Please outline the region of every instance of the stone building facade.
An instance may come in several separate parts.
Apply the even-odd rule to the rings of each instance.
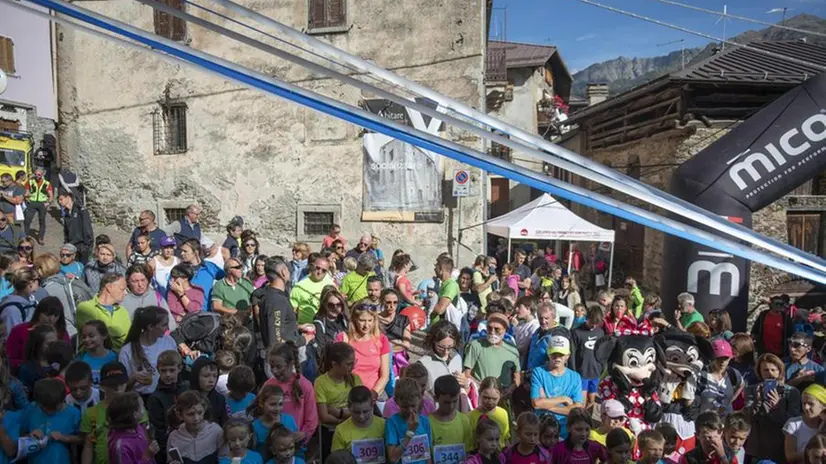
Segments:
[[[378,234],[388,255],[398,248],[409,250],[426,274],[434,257],[456,246],[449,238],[456,236],[456,208],[446,208],[443,217],[429,222],[367,222],[363,215],[364,173],[363,130],[350,124],[207,74],[62,27],[58,49],[62,158],[86,181],[88,206],[98,221],[131,229],[140,210],[150,209],[166,220],[174,219],[192,201],[203,206],[202,222],[216,236],[223,233],[223,225],[236,214],[245,218],[247,227],[257,231],[267,243],[264,251],[286,253],[291,242],[302,239],[317,248],[330,222],[341,223],[345,237],[354,243],[362,233]],[[474,0],[456,2],[363,0],[246,2],[241,3],[294,28],[308,31],[325,41],[472,106],[484,109],[484,64],[486,41],[486,1]],[[77,4],[149,31],[155,30],[196,48],[355,106],[374,97],[201,28],[175,21],[158,24],[158,15],[149,7],[126,0],[83,2]],[[465,223],[481,223],[486,206],[478,170],[472,170],[473,196],[460,204]],[[462,244],[475,252],[482,250],[482,232],[469,230],[462,235]],[[447,129],[439,135],[481,149],[481,140]],[[443,157],[440,164],[446,180],[450,179],[457,163]],[[228,22],[189,7],[189,12],[229,28]],[[311,11],[321,2],[338,13]]]

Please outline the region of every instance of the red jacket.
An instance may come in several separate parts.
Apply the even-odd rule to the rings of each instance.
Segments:
[[[25,361],[26,355],[26,347],[33,325],[31,322],[24,322],[13,327],[11,330],[6,342],[6,349],[8,360],[13,372],[16,372]],[[58,334],[58,337],[68,343],[71,343],[68,333]]]

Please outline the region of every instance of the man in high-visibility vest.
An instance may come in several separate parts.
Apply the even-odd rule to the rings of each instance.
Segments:
[[[26,192],[27,208],[24,215],[24,231],[26,236],[31,236],[30,226],[36,212],[38,216],[39,223],[38,242],[42,245],[44,244],[46,215],[47,210],[54,200],[54,192],[51,183],[44,178],[44,169],[41,167],[36,167],[34,174],[34,178],[29,180],[26,184]]]

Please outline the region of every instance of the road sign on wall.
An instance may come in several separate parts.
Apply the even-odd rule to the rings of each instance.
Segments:
[[[470,174],[468,170],[464,169],[454,169],[453,184],[453,196],[458,197],[466,197],[470,195]]]

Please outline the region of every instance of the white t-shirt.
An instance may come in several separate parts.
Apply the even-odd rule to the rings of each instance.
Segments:
[[[77,407],[81,411],[81,415],[85,413],[87,409],[96,405],[101,401],[99,388],[92,387],[90,397],[85,401],[81,402],[77,400],[70,394],[66,396],[65,401],[66,405],[71,405]]]
[[[794,436],[796,440],[796,444],[797,452],[803,454],[806,446],[812,437],[814,437],[817,433],[817,429],[810,428],[803,420],[802,417],[794,417],[787,421],[783,428],[784,433]]]
[[[530,343],[532,335],[538,330],[539,326],[538,319],[534,318],[533,320],[520,322],[514,329],[513,334],[516,342],[517,348],[521,354],[527,353]]]
[[[160,338],[153,344],[149,346],[144,345],[143,348],[147,364],[143,366],[136,366],[133,357],[131,344],[127,344],[122,347],[117,360],[126,367],[127,373],[130,377],[137,372],[147,371],[151,373],[153,377],[151,385],[144,385],[139,383],[135,383],[134,390],[140,394],[150,394],[155,391],[159,378],[159,374],[157,370],[157,363],[159,355],[163,352],[168,350],[177,351],[177,346],[172,337],[165,335]]]
[[[227,396],[229,392],[227,385],[228,378],[228,374],[220,374],[217,380],[216,386],[215,388],[216,392],[222,395]]]

